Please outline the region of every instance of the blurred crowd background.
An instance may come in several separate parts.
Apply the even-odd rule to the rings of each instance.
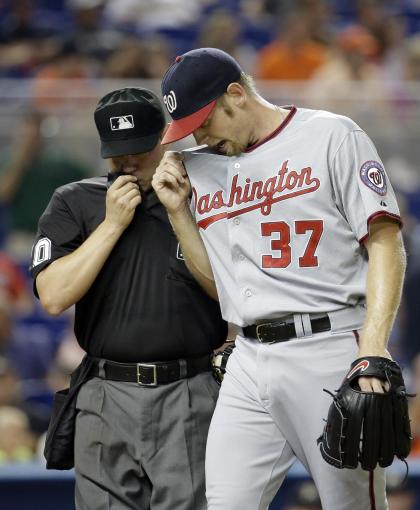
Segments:
[[[160,78],[176,56],[195,47],[214,46],[233,54],[247,72],[255,77],[261,94],[274,103],[324,109],[352,117],[374,140],[398,195],[404,223],[403,231],[408,255],[408,266],[402,306],[389,344],[394,358],[402,364],[410,392],[420,392],[420,0],[29,0],[0,0],[0,449],[0,466],[41,462],[42,441],[47,428],[53,393],[67,385],[68,375],[83,356],[74,339],[71,310],[62,317],[47,317],[34,297],[28,271],[30,252],[39,217],[56,187],[68,182],[106,173],[106,166],[99,156],[99,145],[93,120],[93,110],[98,99],[110,90],[124,86],[146,86],[160,93]],[[417,509],[416,492],[401,488],[398,478],[390,483],[391,510]],[[299,486],[287,510],[320,509],[311,486]],[[420,459],[420,399],[412,399],[410,412],[415,439],[411,460]],[[194,144],[190,138],[183,146]]]

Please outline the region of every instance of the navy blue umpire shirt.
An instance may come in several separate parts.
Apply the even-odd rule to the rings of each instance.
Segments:
[[[209,297],[196,282],[185,265],[179,245],[164,208],[152,190],[143,195],[143,202],[137,207],[132,221],[119,239],[90,289],[75,306],[75,335],[81,347],[90,355],[120,362],[132,362],[163,361],[204,355],[221,346],[227,335],[227,324],[222,320],[218,303]],[[57,259],[73,252],[83,243],[105,218],[105,203],[108,181],[105,176],[87,179],[60,187],[55,192],[49,204],[39,221],[37,236],[32,251],[32,263],[30,270],[34,280],[44,268]],[[37,295],[35,281],[34,290]]]

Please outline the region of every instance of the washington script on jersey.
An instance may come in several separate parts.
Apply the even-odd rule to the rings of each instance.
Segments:
[[[251,205],[228,212],[222,212],[210,215],[196,222],[199,228],[205,229],[212,224],[221,219],[228,219],[260,208],[263,215],[270,215],[272,205],[278,202],[301,195],[316,191],[320,185],[320,180],[312,175],[312,167],[305,167],[299,172],[288,169],[288,160],[285,160],[277,174],[264,180],[252,181],[249,177],[245,178],[243,184],[237,184],[240,178],[239,173],[233,176],[228,197],[228,191],[224,194],[223,190],[216,191],[213,195],[207,193],[199,197],[196,187],[192,189],[195,201],[195,210],[201,216],[224,207],[231,208],[235,205],[239,205],[250,202],[258,202]]]

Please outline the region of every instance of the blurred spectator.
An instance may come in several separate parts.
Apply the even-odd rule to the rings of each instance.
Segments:
[[[73,17],[74,23],[73,30],[70,32],[69,37],[79,54],[87,56],[100,61],[108,56],[122,40],[123,35],[111,26],[107,25],[104,15],[104,9],[106,4],[106,0],[68,0],[67,5]]]
[[[254,70],[255,51],[250,44],[242,43],[242,27],[241,20],[234,14],[222,9],[213,12],[210,16],[206,18],[200,32],[200,36],[196,46],[199,47],[213,47],[218,48],[228,53],[238,60],[245,71],[250,74],[253,74]]]
[[[0,408],[3,406],[14,406],[20,401],[21,397],[21,388],[19,380],[15,371],[13,370],[8,361],[4,356],[0,356]]]
[[[295,490],[292,499],[292,503],[286,506],[285,510],[322,510],[321,504],[317,490],[313,482],[309,481],[306,481],[299,484]]]
[[[279,34],[275,40],[260,51],[257,57],[257,74],[259,79],[274,80],[308,80],[320,66],[324,63],[326,55],[326,49],[320,44],[311,40],[306,19],[297,12],[290,15],[284,20]]]
[[[401,309],[399,313],[401,330],[399,335],[398,350],[394,353],[409,366],[420,352],[420,325],[419,302],[420,276],[420,224],[417,218],[410,212],[407,194],[398,193],[397,196],[402,218],[404,222],[402,233],[407,254],[407,266],[403,290]],[[401,190],[420,193],[420,177],[418,169],[412,167],[409,161],[405,160],[402,156],[390,158],[387,163],[390,173]],[[420,390],[420,381],[418,388]]]
[[[0,202],[8,205],[12,228],[29,237],[29,248],[33,240],[33,236],[37,228],[37,219],[48,203],[54,190],[59,186],[72,181],[79,180],[87,176],[87,169],[58,147],[47,143],[45,137],[48,119],[41,113],[33,111],[25,116],[15,134],[9,159],[0,170]],[[25,252],[27,257],[30,252]],[[28,251],[28,245],[24,247]]]
[[[42,39],[34,41],[11,42],[0,46],[0,77],[5,78],[31,78],[36,71],[37,67],[46,63],[55,55],[59,46],[57,41],[53,39]]]
[[[339,33],[336,39],[336,47],[329,52],[328,57],[325,62],[313,75],[314,80],[334,82],[374,80],[378,78],[378,69],[373,60],[378,50],[378,45],[374,37],[365,29],[359,26],[350,26]]]
[[[144,41],[134,38],[126,38],[118,48],[113,52],[105,63],[101,72],[102,77],[115,79],[117,78],[128,79],[133,78],[160,79],[166,71],[170,64],[170,56],[168,47],[165,41],[159,37],[152,37]]]
[[[198,20],[201,10],[201,1],[193,0],[154,0],[108,0],[106,8],[106,14],[109,19],[116,24],[126,26],[133,26],[139,30],[148,30],[152,31],[164,27],[180,27],[193,24]]]
[[[47,26],[42,23],[42,18],[35,15],[36,5],[32,0],[15,0],[10,3],[10,11],[1,24],[0,37],[0,42],[27,42],[51,36],[54,32]]]
[[[387,11],[387,7],[385,2],[376,0],[357,0],[357,19],[361,26],[368,30],[375,38],[378,44],[377,55],[381,59],[386,52],[393,41],[393,38],[396,34],[392,32],[397,28],[395,21],[391,13]]]
[[[381,38],[378,38],[379,44],[379,51],[378,60],[381,70],[381,79],[388,81],[394,81],[404,79],[405,57],[405,46],[404,42],[405,34],[405,23],[401,17],[389,17],[384,20],[383,27],[383,34]]]
[[[412,390],[417,396],[410,399],[410,415],[412,432],[414,439],[411,454],[412,457],[420,457],[420,353],[412,360],[411,371],[411,378],[412,376],[411,386]]]
[[[385,2],[376,0],[358,0],[357,5],[357,11],[358,21],[375,39],[377,43],[376,59],[381,69],[381,79],[393,81],[402,78],[404,69],[404,54],[403,42],[406,28],[402,17],[395,14]]]
[[[10,322],[9,313],[17,314],[28,313],[32,310],[33,304],[33,300],[31,295],[28,291],[25,278],[21,269],[7,253],[0,251],[0,308],[1,312],[0,327],[0,353],[3,341],[10,333]]]
[[[127,38],[109,57],[106,61],[101,71],[101,77],[115,79],[120,78],[124,79],[135,78],[149,78],[148,65],[144,44],[140,40],[133,38]]]
[[[35,73],[32,92],[34,104],[38,109],[44,109],[61,108],[65,110],[73,109],[76,105],[83,106],[82,99],[88,96],[91,90],[91,86],[89,80],[97,71],[94,62],[79,53],[74,43],[70,39],[62,42],[61,46],[49,63],[41,67],[37,73]]]
[[[42,23],[42,18],[35,15],[35,4],[29,0],[18,0],[14,2],[10,2],[10,11],[3,20],[0,30],[0,75],[4,77],[14,77],[18,78],[31,76],[37,66],[43,63],[52,57],[57,50],[57,42],[53,37],[54,31]]]
[[[150,78],[159,80],[159,83],[171,63],[171,53],[169,44],[163,37],[159,36],[147,37],[145,48],[148,61],[148,71]]]
[[[416,35],[406,41],[405,49],[406,53],[406,64],[404,78],[411,81],[420,81],[420,35]]]
[[[373,58],[377,50],[377,43],[374,37],[366,30],[359,26],[350,26],[337,35],[335,47],[330,50],[324,64],[315,72],[306,89],[308,95],[317,101],[316,106],[346,115],[366,112],[370,116],[369,109],[370,95],[374,96],[376,102],[380,102],[381,114],[386,113],[389,108],[386,103],[387,91],[379,80],[379,67],[374,63]],[[354,100],[349,104],[348,97],[357,97],[361,95],[361,99]],[[345,110],[350,107],[350,111]]]
[[[12,321],[10,311],[10,305],[3,293],[0,296],[0,355],[4,355],[10,343],[11,336],[12,332]]]
[[[57,350],[54,359],[47,376],[47,382],[50,389],[54,392],[61,390],[69,386],[70,378],[71,373],[79,366],[85,354],[77,342],[74,332],[74,315],[68,326]]]
[[[331,8],[326,0],[298,0],[299,9],[302,16],[305,18],[310,38],[314,41],[324,45],[330,45],[332,41],[331,12]]]
[[[17,368],[5,356],[0,356],[0,409],[4,406],[12,406],[18,408],[24,412],[29,419],[31,430],[41,433],[47,429],[50,414],[52,399],[52,391],[48,386],[45,379],[40,379],[24,380],[20,379]],[[19,360],[14,360],[15,363]]]
[[[217,10],[205,19],[204,23],[200,31],[200,36],[197,47],[215,47],[227,52],[236,58],[236,51],[239,41],[241,29],[241,25],[237,17],[225,10]]]
[[[24,412],[19,409],[9,406],[0,407],[0,464],[7,462],[28,462],[34,459],[35,455],[36,440],[29,427],[29,421]]]
[[[277,18],[280,16],[287,16],[295,10],[297,1],[295,0],[262,0],[261,9],[271,16]],[[253,3],[252,0],[249,1]]]
[[[4,406],[11,406],[21,410],[28,418],[31,430],[39,434],[43,432],[47,429],[51,411],[53,393],[52,389],[48,386],[46,378],[40,379],[22,380],[19,376],[18,371],[6,357],[0,356],[0,409]],[[15,364],[19,360],[14,360]]]

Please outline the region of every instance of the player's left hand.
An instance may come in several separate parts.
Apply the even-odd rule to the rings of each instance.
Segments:
[[[357,381],[361,391],[366,392],[383,393],[388,392],[390,387],[388,381],[383,380],[375,377],[368,377],[360,376]],[[357,357],[358,359],[371,356],[377,356],[388,359],[393,360],[388,350],[380,350],[380,352],[374,352],[371,350],[364,349],[360,349]]]
[[[390,387],[388,381],[381,380],[375,377],[359,377],[357,382],[362,392],[368,392],[383,393],[388,392]]]
[[[408,411],[408,396],[400,367],[397,363],[384,356],[363,356],[353,362],[339,389],[335,393],[325,390],[334,398],[330,406],[323,433],[318,440],[324,460],[337,468],[356,468],[360,462],[362,468],[369,471],[373,470],[379,464],[382,468],[391,465],[395,456],[404,460],[409,454],[412,441]]]

